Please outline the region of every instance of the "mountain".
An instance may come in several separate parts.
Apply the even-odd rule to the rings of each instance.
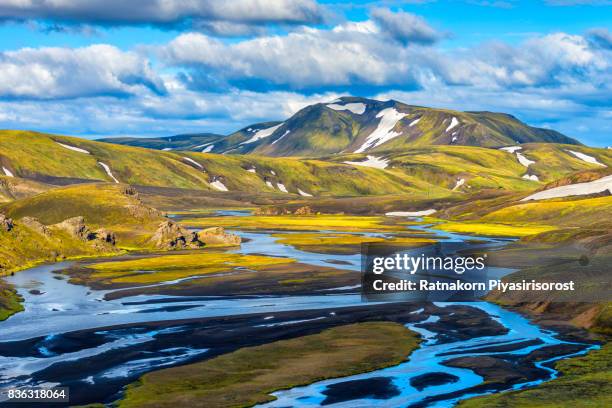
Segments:
[[[124,137],[117,137],[98,139],[99,142],[109,143],[147,148],[159,150],[164,150],[168,151],[172,150],[195,151],[206,152],[212,150],[214,144],[225,136],[211,133],[200,133],[198,134],[184,134],[166,137],[150,138]]]
[[[394,100],[382,101],[356,97],[343,97],[329,103],[320,103],[308,106],[284,121],[258,123],[247,126],[225,137],[211,134],[173,136],[168,138],[141,139],[137,138],[109,138],[100,141],[166,150],[183,150],[230,154],[252,154],[281,157],[294,156],[314,157],[342,153],[357,153],[383,151],[402,151],[408,148],[435,145],[456,145],[490,147],[498,147],[528,143],[556,143],[580,145],[578,141],[553,130],[531,127],[511,115],[491,112],[465,112],[408,105]]]
[[[5,187],[1,190],[3,202],[22,196],[28,196],[51,187],[99,181],[144,186],[188,189],[209,192],[216,197],[230,197],[234,194],[272,195],[276,197],[341,196],[351,197],[396,194],[434,198],[454,196],[490,189],[512,191],[530,191],[545,183],[579,171],[604,169],[612,164],[612,150],[551,143],[529,143],[505,150],[468,146],[423,146],[382,153],[333,154],[315,159],[293,157],[283,158],[233,154],[224,155],[196,152],[163,151],[98,142],[84,139],[24,131],[0,131],[0,171]]]
[[[398,150],[429,145],[456,145],[498,147],[518,144],[543,142],[547,143],[580,144],[579,142],[556,131],[528,126],[511,115],[491,112],[463,112],[408,105],[394,100],[384,101],[352,97],[344,97],[330,103],[320,103],[306,107],[285,121],[250,126],[230,135],[228,139],[232,141],[228,150],[222,150],[223,146],[212,151],[244,154],[249,153],[272,156],[317,156],[341,153],[355,153]]]

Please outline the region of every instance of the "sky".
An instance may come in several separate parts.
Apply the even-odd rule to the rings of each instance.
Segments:
[[[346,94],[383,100],[393,99],[409,104],[463,110],[484,110],[511,113],[530,125],[554,129],[594,146],[612,146],[612,0],[411,0],[405,1],[237,0],[0,0],[0,128],[33,130],[92,138],[112,136],[159,136],[203,132],[228,134],[255,122],[283,120],[309,104],[330,101]]]

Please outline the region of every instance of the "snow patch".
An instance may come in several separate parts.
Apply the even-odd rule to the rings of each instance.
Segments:
[[[15,177],[13,173],[8,169],[6,167],[2,167],[3,170],[5,175],[9,177]]]
[[[416,211],[414,212],[400,211],[388,212],[384,214],[387,216],[411,217],[417,217],[428,216],[433,214],[438,211],[434,209],[427,209],[429,210]]]
[[[462,178],[457,180],[455,185],[452,190],[453,191],[454,191],[460,187],[465,183],[465,179]]]
[[[88,154],[90,154],[90,152],[84,149],[68,145],[59,142],[55,142],[58,144],[63,147],[67,149],[81,153]]]
[[[505,151],[507,152],[512,153],[513,153],[518,150],[520,150],[523,148],[520,146],[510,146],[508,147],[503,147],[499,149]]]
[[[306,197],[312,197],[312,195],[303,191],[302,190],[298,188],[298,191],[299,195]]]
[[[192,164],[193,164],[202,170],[204,170],[204,167],[200,164],[192,159],[188,157],[183,157],[183,159],[187,161]]]
[[[358,162],[346,161],[344,163],[352,165],[362,166],[369,167],[377,168],[381,169],[385,169],[388,165],[389,160],[369,155],[368,154],[367,159],[368,160]]]
[[[274,187],[272,183],[268,180],[266,180],[265,183],[269,188],[274,189]]]
[[[456,117],[453,117],[450,124],[446,129],[445,132],[447,132],[459,124],[459,122]]]
[[[282,139],[290,133],[290,130],[286,130],[284,134],[280,137],[274,141],[273,140],[272,145],[276,144],[276,143]]]
[[[381,118],[377,127],[366,139],[362,146],[355,151],[355,153],[361,153],[368,149],[376,147],[402,134],[392,130],[401,119],[408,115],[407,114],[399,112],[394,108],[385,108],[376,115],[377,118]]]
[[[246,170],[247,171],[252,173],[256,173],[256,169],[257,168],[253,167]]]
[[[571,196],[595,194],[605,192],[606,190],[612,193],[612,175],[610,175],[590,182],[580,183],[557,187],[551,189],[538,192],[522,199],[521,201],[538,200]]]
[[[273,127],[262,129],[256,132],[251,138],[244,142],[240,143],[240,145],[249,144],[257,141],[264,138],[271,136],[277,129],[283,125],[283,123],[281,123]]]
[[[518,160],[520,164],[526,167],[527,167],[530,165],[535,163],[535,161],[530,160],[527,158],[522,154],[518,152],[516,152],[516,155]]]
[[[212,151],[214,147],[214,144],[212,144],[208,146],[202,150],[202,153],[208,153]]]
[[[344,105],[334,104],[328,104],[327,107],[337,111],[346,110],[347,110],[355,114],[356,114],[360,115],[364,113],[366,109],[366,105],[362,103],[349,103]]]
[[[585,154],[584,153],[570,150],[566,151],[570,153],[579,159],[584,161],[588,163],[595,164],[600,166],[607,167],[606,165],[598,161],[595,157]]]
[[[115,183],[120,183],[117,178],[113,175],[111,170],[109,166],[106,164],[102,162],[98,162],[99,165],[104,169],[106,173],[110,178],[114,180]]]
[[[211,186],[220,191],[228,191],[228,189],[220,180],[215,178],[213,182],[209,183],[211,184]]]
[[[174,149],[171,148],[166,148],[162,149],[162,151],[170,151]]]
[[[285,186],[285,185],[281,183],[277,183],[277,186],[280,191],[284,193],[288,193],[288,191]]]
[[[275,176],[276,176],[276,172],[273,170],[271,170],[270,173]]]
[[[539,179],[537,175],[532,175],[526,174],[521,177],[524,179],[534,181],[539,181]]]
[[[421,117],[420,117],[416,119],[409,124],[409,127],[412,127],[416,125],[421,119]]]

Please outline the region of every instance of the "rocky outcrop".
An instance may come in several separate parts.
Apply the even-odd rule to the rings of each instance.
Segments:
[[[114,232],[104,229],[99,229],[94,232],[95,238],[97,240],[103,243],[109,244],[114,246],[116,243],[116,237]]]
[[[2,230],[7,232],[12,230],[14,226],[13,219],[9,218],[2,214],[0,214],[0,230]]]
[[[252,213],[257,216],[266,216],[289,215],[296,215],[300,216],[307,215],[314,215],[315,211],[309,206],[301,206],[292,211],[290,208],[280,207],[268,207],[258,208]]]
[[[45,236],[50,236],[50,231],[48,227],[39,222],[36,218],[30,217],[24,217],[18,221],[19,223],[27,228]]]
[[[90,242],[99,249],[107,249],[110,247],[115,245],[116,241],[116,237],[114,233],[105,229],[99,229],[95,231],[90,230],[88,226],[86,225],[82,216],[78,216],[66,220],[50,227],[54,229],[66,232],[73,237],[86,242]]]
[[[53,228],[67,232],[71,236],[84,241],[87,241],[95,238],[94,233],[90,231],[86,225],[82,216],[79,216],[67,219],[60,223],[53,225]]]
[[[212,228],[207,228],[200,231],[197,234],[198,239],[206,245],[217,246],[239,246],[241,243],[241,237],[234,234],[230,234],[225,231],[223,227],[210,227]]]
[[[168,220],[161,223],[155,233],[151,238],[150,241],[156,248],[163,249],[174,249],[197,248],[201,247],[205,244],[198,239],[198,233],[190,231],[170,220]]]
[[[295,210],[294,215],[313,215],[314,213],[311,207],[309,206],[302,206]]]
[[[121,193],[125,196],[130,198],[130,204],[127,205],[126,208],[131,217],[141,220],[146,220],[154,218],[159,218],[164,216],[164,213],[152,207],[145,205],[141,200],[135,188],[129,185],[121,186]]]

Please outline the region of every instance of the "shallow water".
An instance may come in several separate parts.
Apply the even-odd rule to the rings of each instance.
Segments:
[[[266,313],[271,320],[274,312],[325,309],[325,315],[337,307],[371,305],[362,302],[355,286],[334,289],[350,292],[345,294],[319,292],[306,296],[258,296],[231,298],[142,295],[113,300],[104,300],[105,292],[67,283],[66,277],[52,273],[68,267],[70,262],[28,269],[7,278],[25,299],[25,310],[0,323],[0,349],[9,342],[39,338],[36,355],[17,357],[0,354],[0,387],[31,385],[49,382],[44,373],[59,364],[103,355],[111,351],[131,349],[135,346],[150,344],[156,339],[173,332],[182,333],[180,324],[161,330],[123,330],[104,331],[104,327],[118,325],[195,318]],[[410,357],[410,361],[386,369],[341,379],[330,380],[275,393],[279,400],[266,406],[275,407],[289,406],[300,407],[319,406],[327,397],[325,393],[352,381],[373,381],[388,388],[374,398],[349,399],[334,405],[342,407],[373,406],[403,406],[420,401],[428,396],[460,390],[482,383],[482,378],[468,369],[446,367],[441,364],[445,358],[438,353],[459,347],[462,355],[471,355],[473,349],[492,343],[541,339],[545,344],[518,349],[511,353],[527,353],[536,348],[561,342],[548,331],[542,330],[517,314],[483,302],[469,304],[484,310],[510,330],[506,335],[474,339],[443,345],[437,343],[437,334],[420,326],[438,318],[431,315],[427,321],[408,325],[426,340]],[[200,358],[209,351],[205,348],[181,346],[140,353],[108,365],[99,372],[79,379],[82,383],[94,387],[101,381],[111,379],[134,378],[146,372]],[[301,251],[291,246],[276,243],[269,233],[233,231],[250,240],[232,252],[241,253],[262,253],[269,256],[291,257],[302,263],[360,271],[360,255],[340,255],[318,254]],[[84,349],[61,352],[52,351],[54,342],[63,341],[62,335],[77,330],[101,328],[95,334],[104,337],[103,342]],[[457,382],[427,387],[420,391],[409,385],[412,377],[431,372],[441,372],[459,377]],[[431,226],[410,227],[435,234],[450,242],[463,242],[474,237],[437,231]],[[267,323],[267,317],[259,326],[272,327],[303,324],[326,318],[319,317]],[[506,244],[507,240],[490,238],[483,244],[474,245],[497,246]],[[489,268],[497,276],[502,276],[511,270],[501,268]],[[456,400],[450,399],[431,406],[449,406]],[[544,366],[541,361],[537,365],[549,371],[552,379],[557,372]],[[241,216],[244,212],[232,212],[223,215]],[[332,261],[341,261],[347,265],[337,265]],[[41,291],[38,295],[29,292],[34,289]]]
[[[328,391],[342,384],[358,381],[365,386],[367,380],[384,378],[389,380],[390,387],[395,395],[385,398],[364,398],[354,399],[344,394],[345,401],[329,405],[336,407],[395,407],[408,406],[421,402],[428,397],[460,391],[480,384],[485,380],[470,369],[450,367],[441,364],[448,359],[475,355],[474,350],[493,344],[506,344],[522,342],[530,340],[541,340],[542,344],[528,346],[512,351],[476,353],[480,356],[503,354],[525,355],[541,347],[566,343],[558,339],[547,330],[543,330],[518,314],[486,302],[465,302],[461,304],[478,308],[488,313],[510,330],[507,334],[497,336],[481,337],[450,343],[438,343],[437,334],[422,327],[423,324],[437,321],[437,316],[433,315],[422,322],[406,326],[421,335],[424,341],[419,348],[409,356],[409,360],[399,365],[358,375],[318,382],[307,386],[299,387],[273,393],[277,400],[270,403],[259,405],[259,407],[275,408],[286,407],[313,407],[327,405]],[[444,373],[457,378],[456,382],[428,386],[420,391],[410,385],[410,380],[428,373]],[[430,407],[448,407],[453,405],[459,400],[469,396],[453,397],[429,404]],[[554,358],[535,364],[539,367],[547,369],[551,374],[550,380],[556,377],[556,370],[542,366]],[[513,389],[536,385],[543,381],[539,380],[517,385]],[[452,305],[452,303],[436,303],[436,306],[444,307]],[[451,356],[441,355],[450,351],[458,353]]]

